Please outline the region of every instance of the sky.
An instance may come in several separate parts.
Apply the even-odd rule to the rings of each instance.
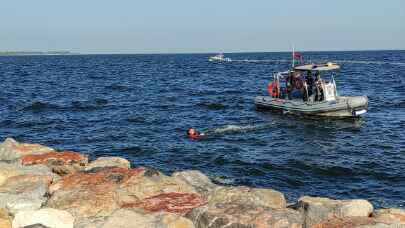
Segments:
[[[1,0],[0,9],[0,51],[43,51],[66,50],[78,53],[188,53],[289,51],[293,43],[298,51],[366,50],[405,49],[405,0],[399,0],[305,0],[257,0],[253,1],[241,0],[121,0],[36,0]]]

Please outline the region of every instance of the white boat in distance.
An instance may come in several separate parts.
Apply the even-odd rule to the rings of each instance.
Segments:
[[[210,62],[228,62],[233,61],[229,58],[223,56],[225,55],[222,53],[220,53],[214,56],[210,56],[209,59]]]

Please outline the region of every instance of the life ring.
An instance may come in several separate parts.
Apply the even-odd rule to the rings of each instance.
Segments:
[[[280,85],[274,81],[272,81],[272,82],[268,84],[268,92],[271,97],[276,98],[279,96],[280,92]]]

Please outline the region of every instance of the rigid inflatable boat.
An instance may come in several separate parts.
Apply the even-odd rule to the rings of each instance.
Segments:
[[[255,101],[257,109],[267,109],[280,110],[284,112],[303,115],[335,117],[357,117],[367,112],[368,102],[367,96],[339,96],[337,90],[334,77],[340,66],[333,63],[328,63],[324,64],[309,64],[292,67],[289,71],[277,73],[273,75],[273,81],[268,86],[268,96],[256,96]],[[330,80],[322,79],[329,76]]]

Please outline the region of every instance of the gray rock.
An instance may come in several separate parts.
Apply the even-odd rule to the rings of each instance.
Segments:
[[[372,204],[365,200],[335,200],[327,198],[315,197],[304,196],[299,199],[297,205],[293,206],[304,215],[304,227],[310,227],[323,221],[333,218],[356,217],[368,217],[372,213],[373,209]]]
[[[405,211],[404,209],[392,208],[389,208],[385,209],[380,209],[373,212],[372,217],[379,221],[387,223],[390,223],[401,224],[405,226]]]
[[[129,169],[130,167],[130,162],[127,160],[123,158],[119,157],[100,157],[93,161],[91,162],[86,166],[85,171],[88,171],[95,168],[108,167],[119,167]]]
[[[60,177],[51,171],[51,169],[44,165],[40,165],[24,166],[22,165],[18,162],[1,162],[0,160],[0,185],[1,185],[9,178],[15,176],[27,174],[38,175],[46,175],[52,177],[52,180],[55,181],[59,179]]]
[[[32,211],[21,211],[16,214],[12,223],[13,228],[18,228],[33,225],[42,225],[46,227],[53,228],[73,228],[74,221],[74,217],[69,213],[67,211],[59,210],[51,208],[43,208],[43,209]]]
[[[32,144],[20,143],[15,140],[11,138],[7,138],[4,142],[0,144],[0,160],[14,160],[19,158],[25,155],[36,154],[42,154],[54,151],[52,148],[44,146],[37,144]]]
[[[353,216],[351,217],[345,217],[341,218],[335,217],[331,218],[316,224],[311,227],[313,228],[405,228],[404,224],[397,223],[394,221],[379,221],[378,219],[370,217]]]
[[[102,227],[103,223],[104,224],[107,217],[88,217],[86,218],[76,218],[74,226],[74,228],[97,228]]]
[[[41,206],[47,199],[45,196],[48,191],[48,187],[52,179],[50,176],[42,175],[37,175],[25,174],[11,177],[4,182],[0,187],[0,207],[4,208],[7,207],[12,214],[16,213],[20,210],[29,209],[35,209]]]
[[[177,172],[173,173],[172,176],[173,177],[186,183],[191,186],[200,194],[205,197],[207,197],[209,193],[213,191],[217,186],[218,185],[213,184],[209,178],[199,171],[195,170],[188,170],[190,171],[185,171]]]
[[[99,227],[104,228],[194,228],[193,223],[188,219],[181,216],[169,213],[165,213],[145,214],[137,212],[132,210],[124,209],[120,209],[115,212],[110,216],[106,220],[104,224]]]
[[[50,228],[41,224],[34,224],[32,225],[25,226],[22,228]]]
[[[230,203],[224,204],[218,203],[196,208],[185,216],[192,221],[197,228],[223,228],[227,227],[250,228],[262,227],[283,228],[301,228],[303,220],[301,214],[297,211],[288,208],[274,209],[258,206],[243,204],[234,204]]]
[[[40,209],[42,205],[46,202],[46,198],[45,197],[35,198],[28,198],[18,197],[16,200],[7,202],[6,207],[6,208],[12,216],[13,215],[17,214],[19,211],[34,210]],[[14,194],[12,198],[16,198],[14,196]]]
[[[275,190],[270,189],[266,189],[243,187],[216,187],[211,193],[208,197],[208,204],[216,204],[220,203],[222,204],[229,203],[234,204],[249,205],[267,207],[277,209],[286,207],[286,201],[283,194]]]

